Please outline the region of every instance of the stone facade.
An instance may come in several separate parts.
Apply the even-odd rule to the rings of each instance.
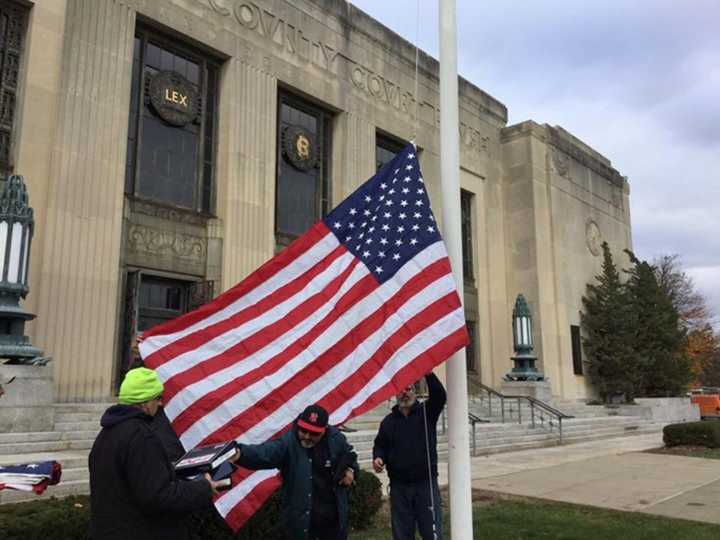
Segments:
[[[28,329],[34,343],[52,356],[57,398],[62,401],[96,401],[113,395],[117,382],[119,360],[126,343],[127,287],[134,271],[161,277],[213,283],[213,295],[232,286],[274,254],[279,91],[289,92],[325,109],[331,116],[329,169],[331,207],[375,172],[376,133],[417,142],[429,194],[439,215],[439,91],[437,62],[421,52],[416,81],[415,48],[343,0],[45,0],[31,3],[20,74],[12,158],[15,172],[25,175],[36,217],[28,309],[39,317]],[[506,106],[468,82],[460,80],[461,187],[472,195],[473,280],[465,283],[467,317],[476,323],[475,376],[494,387],[511,367],[512,339],[510,320],[515,296],[523,292],[533,312],[539,365],[549,377],[554,395],[582,399],[590,390],[584,377],[573,373],[570,326],[578,323],[585,284],[600,272],[599,244],[606,239],[616,254],[631,245],[627,182],[602,156],[561,128],[528,122],[508,127]],[[211,56],[219,64],[212,210],[201,212],[161,205],[127,194],[125,187],[134,39],[140,25]]]

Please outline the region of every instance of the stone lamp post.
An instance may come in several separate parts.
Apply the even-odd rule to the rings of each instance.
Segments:
[[[27,189],[22,176],[12,175],[7,178],[0,199],[0,384],[5,383],[4,394],[0,396],[0,432],[26,432],[52,430],[54,425],[54,388],[52,370],[44,365],[51,359],[43,356],[43,351],[32,345],[25,333],[25,323],[36,316],[20,307],[20,300],[28,294],[28,271],[34,224],[33,210],[29,205]]]
[[[532,318],[531,312],[523,295],[518,294],[512,314],[513,338],[514,353],[511,358],[513,362],[513,369],[505,375],[501,388],[502,393],[510,395],[527,395],[548,402],[552,396],[550,383],[541,371],[537,369],[535,365],[537,358],[534,352]]]

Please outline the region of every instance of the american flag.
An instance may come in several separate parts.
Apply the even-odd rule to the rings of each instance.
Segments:
[[[165,411],[185,448],[234,439],[242,443],[259,443],[283,434],[306,406],[317,402],[330,412],[330,424],[340,424],[371,410],[435,367],[469,342],[463,312],[448,258],[432,210],[413,144],[407,147],[307,233],[231,289],[200,309],[147,331],[139,347],[146,365],[156,370],[165,384]],[[216,508],[234,529],[239,529],[281,483],[278,471],[238,471],[235,487],[216,499]]]
[[[13,465],[0,465],[0,491],[6,488],[24,491],[32,491],[38,494],[42,494],[49,485],[55,485],[59,483],[62,475],[62,469],[60,463],[53,461],[47,461],[34,463]]]

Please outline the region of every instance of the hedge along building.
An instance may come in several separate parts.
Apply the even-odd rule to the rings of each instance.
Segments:
[[[39,315],[29,330],[34,343],[53,356],[54,377],[59,401],[94,401],[113,396],[126,362],[133,333],[189,310],[234,285],[338,203],[415,134],[423,170],[439,213],[438,62],[420,53],[416,84],[415,48],[389,30],[342,0],[45,0],[41,2],[0,0],[3,28],[2,103],[0,125],[0,167],[26,176],[36,219],[27,309]],[[556,395],[572,398],[588,395],[576,333],[585,285],[600,270],[600,241],[607,240],[616,252],[631,245],[627,183],[606,159],[562,129],[529,121],[507,128],[507,109],[497,100],[462,79],[460,86],[461,185],[466,313],[473,342],[467,354],[471,376],[496,387],[512,364],[511,312],[517,293],[524,293],[532,310],[539,366],[549,377]]]

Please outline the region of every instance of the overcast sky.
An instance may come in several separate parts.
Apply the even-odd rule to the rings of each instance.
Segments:
[[[456,0],[458,15],[458,62],[461,75],[508,106],[509,125],[529,119],[542,124],[560,125],[610,159],[614,167],[629,178],[634,250],[644,260],[665,254],[677,254],[716,315],[715,326],[720,329],[720,137],[720,0],[463,0]],[[351,0],[356,6],[438,59],[437,0]],[[417,28],[418,3],[420,7],[419,34]]]

